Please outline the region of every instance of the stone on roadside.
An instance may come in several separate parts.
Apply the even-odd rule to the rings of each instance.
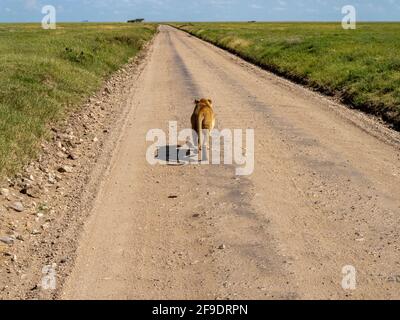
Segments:
[[[71,152],[68,156],[68,159],[71,160],[77,160],[78,158],[78,156],[76,154],[72,153]]]
[[[72,167],[68,166],[62,166],[58,168],[58,172],[63,173],[71,173],[73,171]]]
[[[65,158],[66,156],[66,154],[64,152],[60,151],[58,152],[57,153],[57,157],[61,158]]]
[[[14,239],[10,237],[6,236],[4,237],[0,237],[0,242],[1,242],[8,245],[12,245],[14,243]]]
[[[0,195],[2,195],[7,198],[8,197],[10,196],[10,192],[9,189],[3,188],[1,188],[0,191]]]
[[[18,202],[14,202],[9,205],[9,209],[10,208],[18,212],[20,212],[24,211],[24,207],[22,203],[17,201]]]
[[[50,184],[54,184],[56,183],[56,179],[54,174],[50,173],[48,175],[48,181]]]
[[[38,198],[40,194],[40,192],[38,188],[34,187],[28,187],[23,189],[19,192],[22,194],[24,194],[32,198]]]

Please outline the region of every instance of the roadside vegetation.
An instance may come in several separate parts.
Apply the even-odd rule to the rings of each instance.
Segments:
[[[230,51],[260,66],[277,74],[306,85],[326,94],[336,96],[343,102],[353,107],[381,117],[398,130],[400,129],[400,23],[359,23],[356,30],[343,30],[340,23],[182,23],[173,25],[194,35]]]
[[[92,93],[99,88],[105,78],[124,64],[140,50],[146,41],[150,40],[156,31],[156,26],[149,24],[67,24],[57,25],[57,30],[41,30],[40,25],[26,24],[0,24],[0,176],[15,173],[18,168],[35,155],[39,141],[45,134],[49,124],[62,119],[65,114],[72,111]]]

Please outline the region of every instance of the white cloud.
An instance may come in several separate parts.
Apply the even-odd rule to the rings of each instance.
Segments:
[[[255,4],[251,4],[250,7],[254,9],[262,9],[263,7],[261,5]]]
[[[25,0],[25,7],[29,9],[32,9],[37,8],[38,2],[37,4],[37,0]]]

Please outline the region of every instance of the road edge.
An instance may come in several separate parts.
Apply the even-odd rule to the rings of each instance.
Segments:
[[[271,65],[263,64],[259,63],[257,60],[247,56],[236,50],[203,38],[194,33],[171,24],[166,24],[169,26],[186,33],[199,39],[234,55],[247,62],[279,77],[287,80],[295,84],[300,85],[314,92],[321,94],[325,97],[330,99],[345,106],[351,110],[356,110],[375,119],[375,121],[379,121],[383,125],[392,130],[400,132],[400,121],[395,118],[388,117],[385,112],[377,112],[374,110],[367,107],[361,108],[353,105],[350,98],[343,96],[343,93],[337,91],[333,92],[321,86],[317,86],[310,84],[307,80],[300,76],[279,71],[279,70]]]
[[[105,79],[99,91],[89,98],[88,102],[75,110],[59,123],[51,126],[50,140],[43,139],[38,158],[27,165],[21,173],[8,181],[10,185],[9,190],[12,200],[17,199],[24,204],[25,209],[17,217],[8,207],[11,200],[5,199],[4,205],[10,213],[9,222],[13,226],[9,232],[12,243],[6,247],[0,242],[0,253],[4,253],[7,272],[0,274],[0,299],[58,300],[66,278],[74,266],[79,242],[85,223],[90,216],[92,207],[112,159],[113,152],[127,122],[127,113],[134,107],[127,103],[127,98],[135,89],[135,83],[145,68],[158,32],[158,28],[153,38],[147,42],[139,53],[117,71]],[[34,178],[34,184],[44,183],[37,190],[38,195],[30,194],[31,189],[27,187],[28,194],[21,195],[20,189],[27,176]],[[47,266],[53,268],[57,287],[48,289],[43,288],[44,270]],[[24,224],[24,232],[20,232],[21,226],[14,228],[14,223],[17,219]],[[54,182],[50,185],[46,179],[51,175]],[[66,152],[66,157],[60,157],[62,152]]]

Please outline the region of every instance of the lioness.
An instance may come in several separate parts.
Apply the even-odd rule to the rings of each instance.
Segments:
[[[206,139],[207,149],[209,149],[210,141],[210,132],[214,129],[215,123],[215,116],[212,105],[212,101],[209,99],[202,99],[200,100],[195,100],[195,108],[193,114],[191,118],[192,129],[198,134],[198,147],[199,161],[202,160],[203,132],[202,130],[207,130],[207,135]]]

